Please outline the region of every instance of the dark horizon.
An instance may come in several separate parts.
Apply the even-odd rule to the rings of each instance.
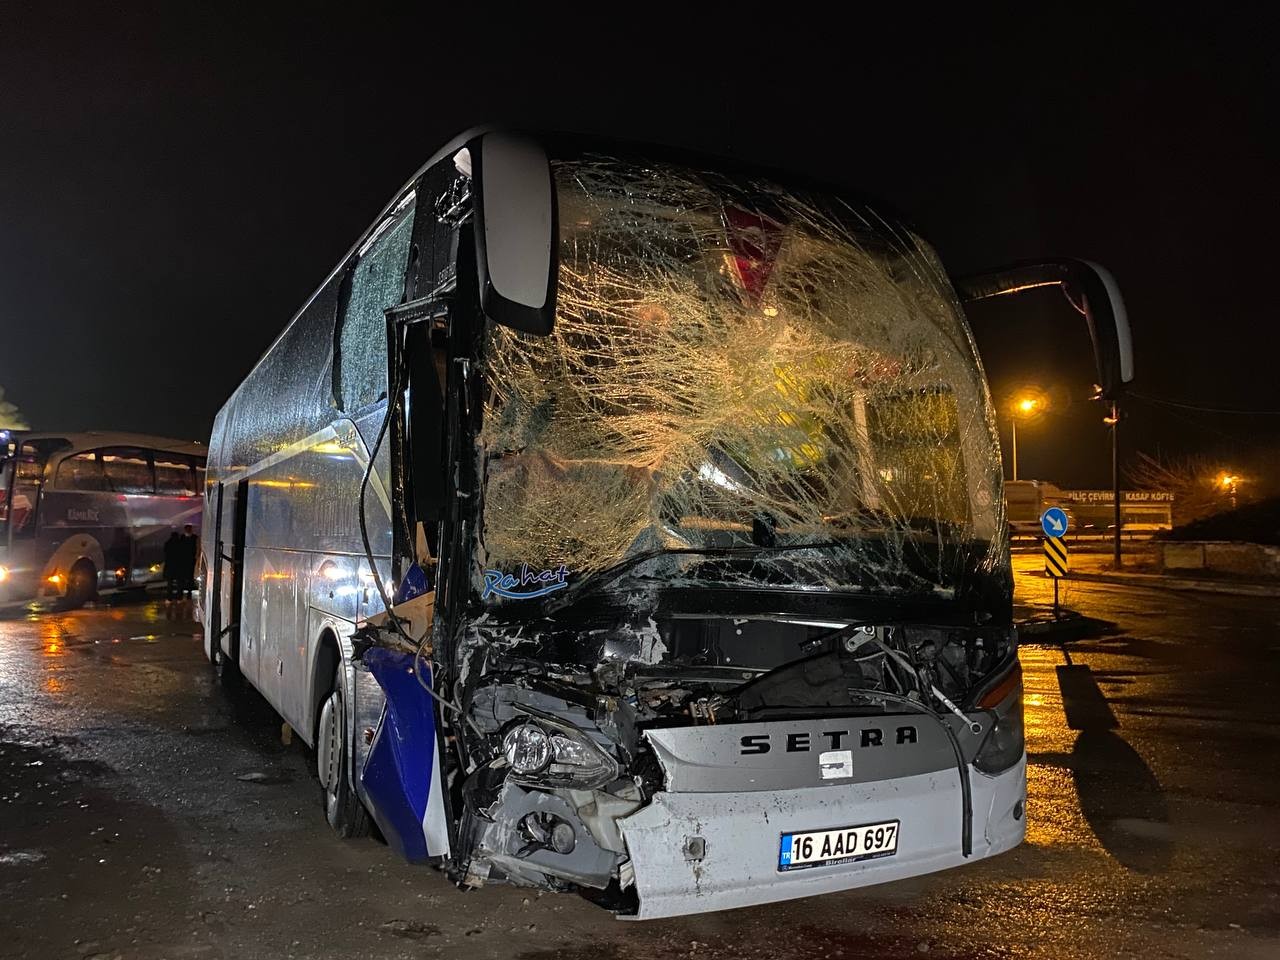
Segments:
[[[1280,415],[1271,364],[1266,226],[1280,207],[1268,130],[1275,79],[1245,24],[1227,17],[1196,26],[1136,22],[1106,37],[1037,24],[973,25],[959,35],[846,48],[835,56],[792,40],[784,52],[756,58],[727,37],[703,46],[713,60],[674,63],[599,41],[550,47],[495,41],[483,70],[462,42],[410,50],[414,29],[385,19],[342,30],[268,19],[250,24],[164,10],[98,19],[29,9],[0,26],[0,263],[0,310],[9,344],[0,354],[0,387],[35,428],[117,429],[204,440],[216,410],[395,190],[444,140],[485,120],[658,142],[794,170],[881,198],[917,223],[955,275],[1020,259],[1067,254],[1099,261],[1113,271],[1125,295],[1134,332],[1137,377],[1123,430],[1127,455],[1203,455],[1259,472],[1280,460]],[[1109,478],[1109,439],[1097,405],[1087,402],[1091,377],[1083,329],[1060,302],[1037,300],[969,311],[997,403],[1024,380],[1053,392],[1054,410],[1019,437],[1020,475],[1097,486]],[[1198,411],[1190,407],[1256,411],[1247,415]]]

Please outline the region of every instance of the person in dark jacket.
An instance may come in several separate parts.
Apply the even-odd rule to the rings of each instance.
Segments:
[[[182,585],[183,597],[187,596],[188,592],[195,589],[195,571],[198,553],[198,538],[195,534],[191,524],[186,524],[183,529],[183,533],[180,539],[183,580]]]
[[[186,578],[183,538],[176,530],[171,532],[163,547],[163,571],[166,582],[166,602],[170,603],[179,599],[185,591]]]

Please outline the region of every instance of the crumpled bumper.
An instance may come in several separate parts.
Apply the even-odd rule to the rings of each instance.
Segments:
[[[944,870],[1009,850],[1021,842],[1025,834],[1026,757],[1004,774],[992,777],[969,768],[973,802],[973,855],[962,856],[962,805],[959,773],[953,770],[854,785],[813,787],[793,790],[726,793],[658,793],[645,808],[619,822],[634,868],[639,904],[636,920],[720,910],[829,893]],[[784,872],[777,870],[781,834],[788,832],[831,829],[884,820],[900,820],[900,842],[894,857]]]

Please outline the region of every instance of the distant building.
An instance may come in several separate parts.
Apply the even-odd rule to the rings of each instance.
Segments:
[[[1025,480],[1005,482],[1007,514],[1011,535],[1040,535],[1039,516],[1049,506],[1058,506],[1067,511],[1071,522],[1070,535],[1104,534],[1112,531],[1114,520],[1114,499],[1112,490],[1063,489],[1048,481]],[[1122,532],[1141,535],[1172,528],[1173,494],[1167,491],[1147,490],[1121,491],[1121,522]]]

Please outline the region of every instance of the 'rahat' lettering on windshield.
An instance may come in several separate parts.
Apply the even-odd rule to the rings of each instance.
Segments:
[[[532,571],[527,564],[522,564],[519,574],[505,573],[500,570],[485,570],[485,584],[481,599],[486,599],[494,594],[509,599],[530,599],[544,596],[567,586],[568,569],[564,563],[557,568]]]

